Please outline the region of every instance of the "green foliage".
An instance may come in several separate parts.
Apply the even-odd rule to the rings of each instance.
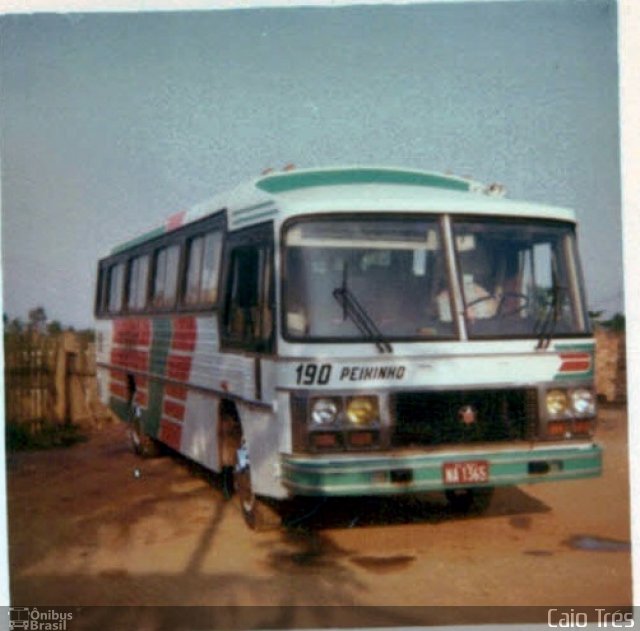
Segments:
[[[48,322],[46,329],[48,335],[56,335],[62,332],[62,326],[59,321],[55,320]]]
[[[67,447],[77,443],[86,441],[87,437],[76,424],[59,424],[47,423],[37,427],[23,423],[6,423],[6,446],[9,451],[37,450],[61,447]]]
[[[87,342],[94,342],[96,334],[94,329],[90,328],[81,329],[77,331],[72,325],[64,325],[58,320],[49,320],[47,316],[45,308],[41,305],[29,310],[26,323],[19,317],[11,319],[7,312],[3,313],[3,318],[4,334],[13,336],[22,334],[28,332],[34,334],[55,336],[65,331],[72,332],[76,332],[81,340]]]
[[[626,320],[624,314],[616,313],[611,319],[602,322],[602,325],[612,331],[617,332],[624,332],[626,327]]]
[[[25,326],[20,318],[15,318],[5,324],[5,332],[8,334],[14,334],[12,335],[21,334],[25,330]]]
[[[30,310],[28,313],[29,329],[33,331],[39,332],[43,332],[47,321],[47,316],[44,307],[40,306]]]
[[[605,311],[601,310],[596,311],[590,310],[589,312],[588,310],[588,315],[591,325],[594,326],[600,323],[600,320],[604,312]]]

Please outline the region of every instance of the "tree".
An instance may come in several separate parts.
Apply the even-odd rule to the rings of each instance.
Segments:
[[[54,321],[50,321],[47,325],[47,333],[50,335],[56,335],[62,332],[63,328],[61,324],[58,320],[52,320]]]
[[[612,331],[617,332],[624,332],[626,325],[626,320],[624,315],[620,313],[616,313],[612,318],[606,321],[602,322],[602,324]]]
[[[592,327],[598,324],[600,324],[600,320],[604,312],[603,310],[594,311],[590,310],[589,312],[588,310],[588,316]]]
[[[28,311],[29,329],[34,332],[43,333],[45,329],[47,318],[45,310],[42,305]]]
[[[20,318],[14,318],[9,322],[5,326],[5,331],[10,334],[19,334],[23,332],[24,328],[24,324]]]

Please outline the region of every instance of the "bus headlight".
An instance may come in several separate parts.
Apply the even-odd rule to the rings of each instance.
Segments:
[[[546,405],[547,413],[551,416],[563,415],[567,410],[569,406],[569,402],[566,390],[554,389],[547,392],[546,397]]]
[[[378,399],[374,396],[354,396],[347,401],[346,414],[349,421],[353,424],[359,426],[363,426],[370,425],[378,420],[379,416],[378,407]]]
[[[579,388],[572,391],[571,396],[572,407],[575,414],[582,416],[595,414],[595,400],[592,391],[586,388]]]
[[[337,417],[339,410],[339,400],[330,398],[318,398],[313,401],[310,415],[312,424],[316,426],[324,426],[333,424]]]

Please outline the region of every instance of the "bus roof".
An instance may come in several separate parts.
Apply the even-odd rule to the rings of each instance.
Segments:
[[[431,212],[472,215],[477,214],[508,217],[531,217],[575,222],[573,210],[546,205],[506,199],[496,195],[500,187],[488,186],[472,180],[444,174],[416,170],[382,167],[329,167],[331,168],[294,170],[264,175],[167,218],[163,224],[114,248],[111,253],[119,252],[224,209],[228,212],[228,226],[231,231],[271,219],[280,222],[299,214],[339,212]]]

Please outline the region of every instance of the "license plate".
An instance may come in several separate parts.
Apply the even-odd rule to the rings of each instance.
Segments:
[[[466,485],[472,484],[485,483],[489,481],[489,465],[488,461],[465,461],[461,462],[454,462],[444,463],[442,469],[443,481],[445,484]]]

